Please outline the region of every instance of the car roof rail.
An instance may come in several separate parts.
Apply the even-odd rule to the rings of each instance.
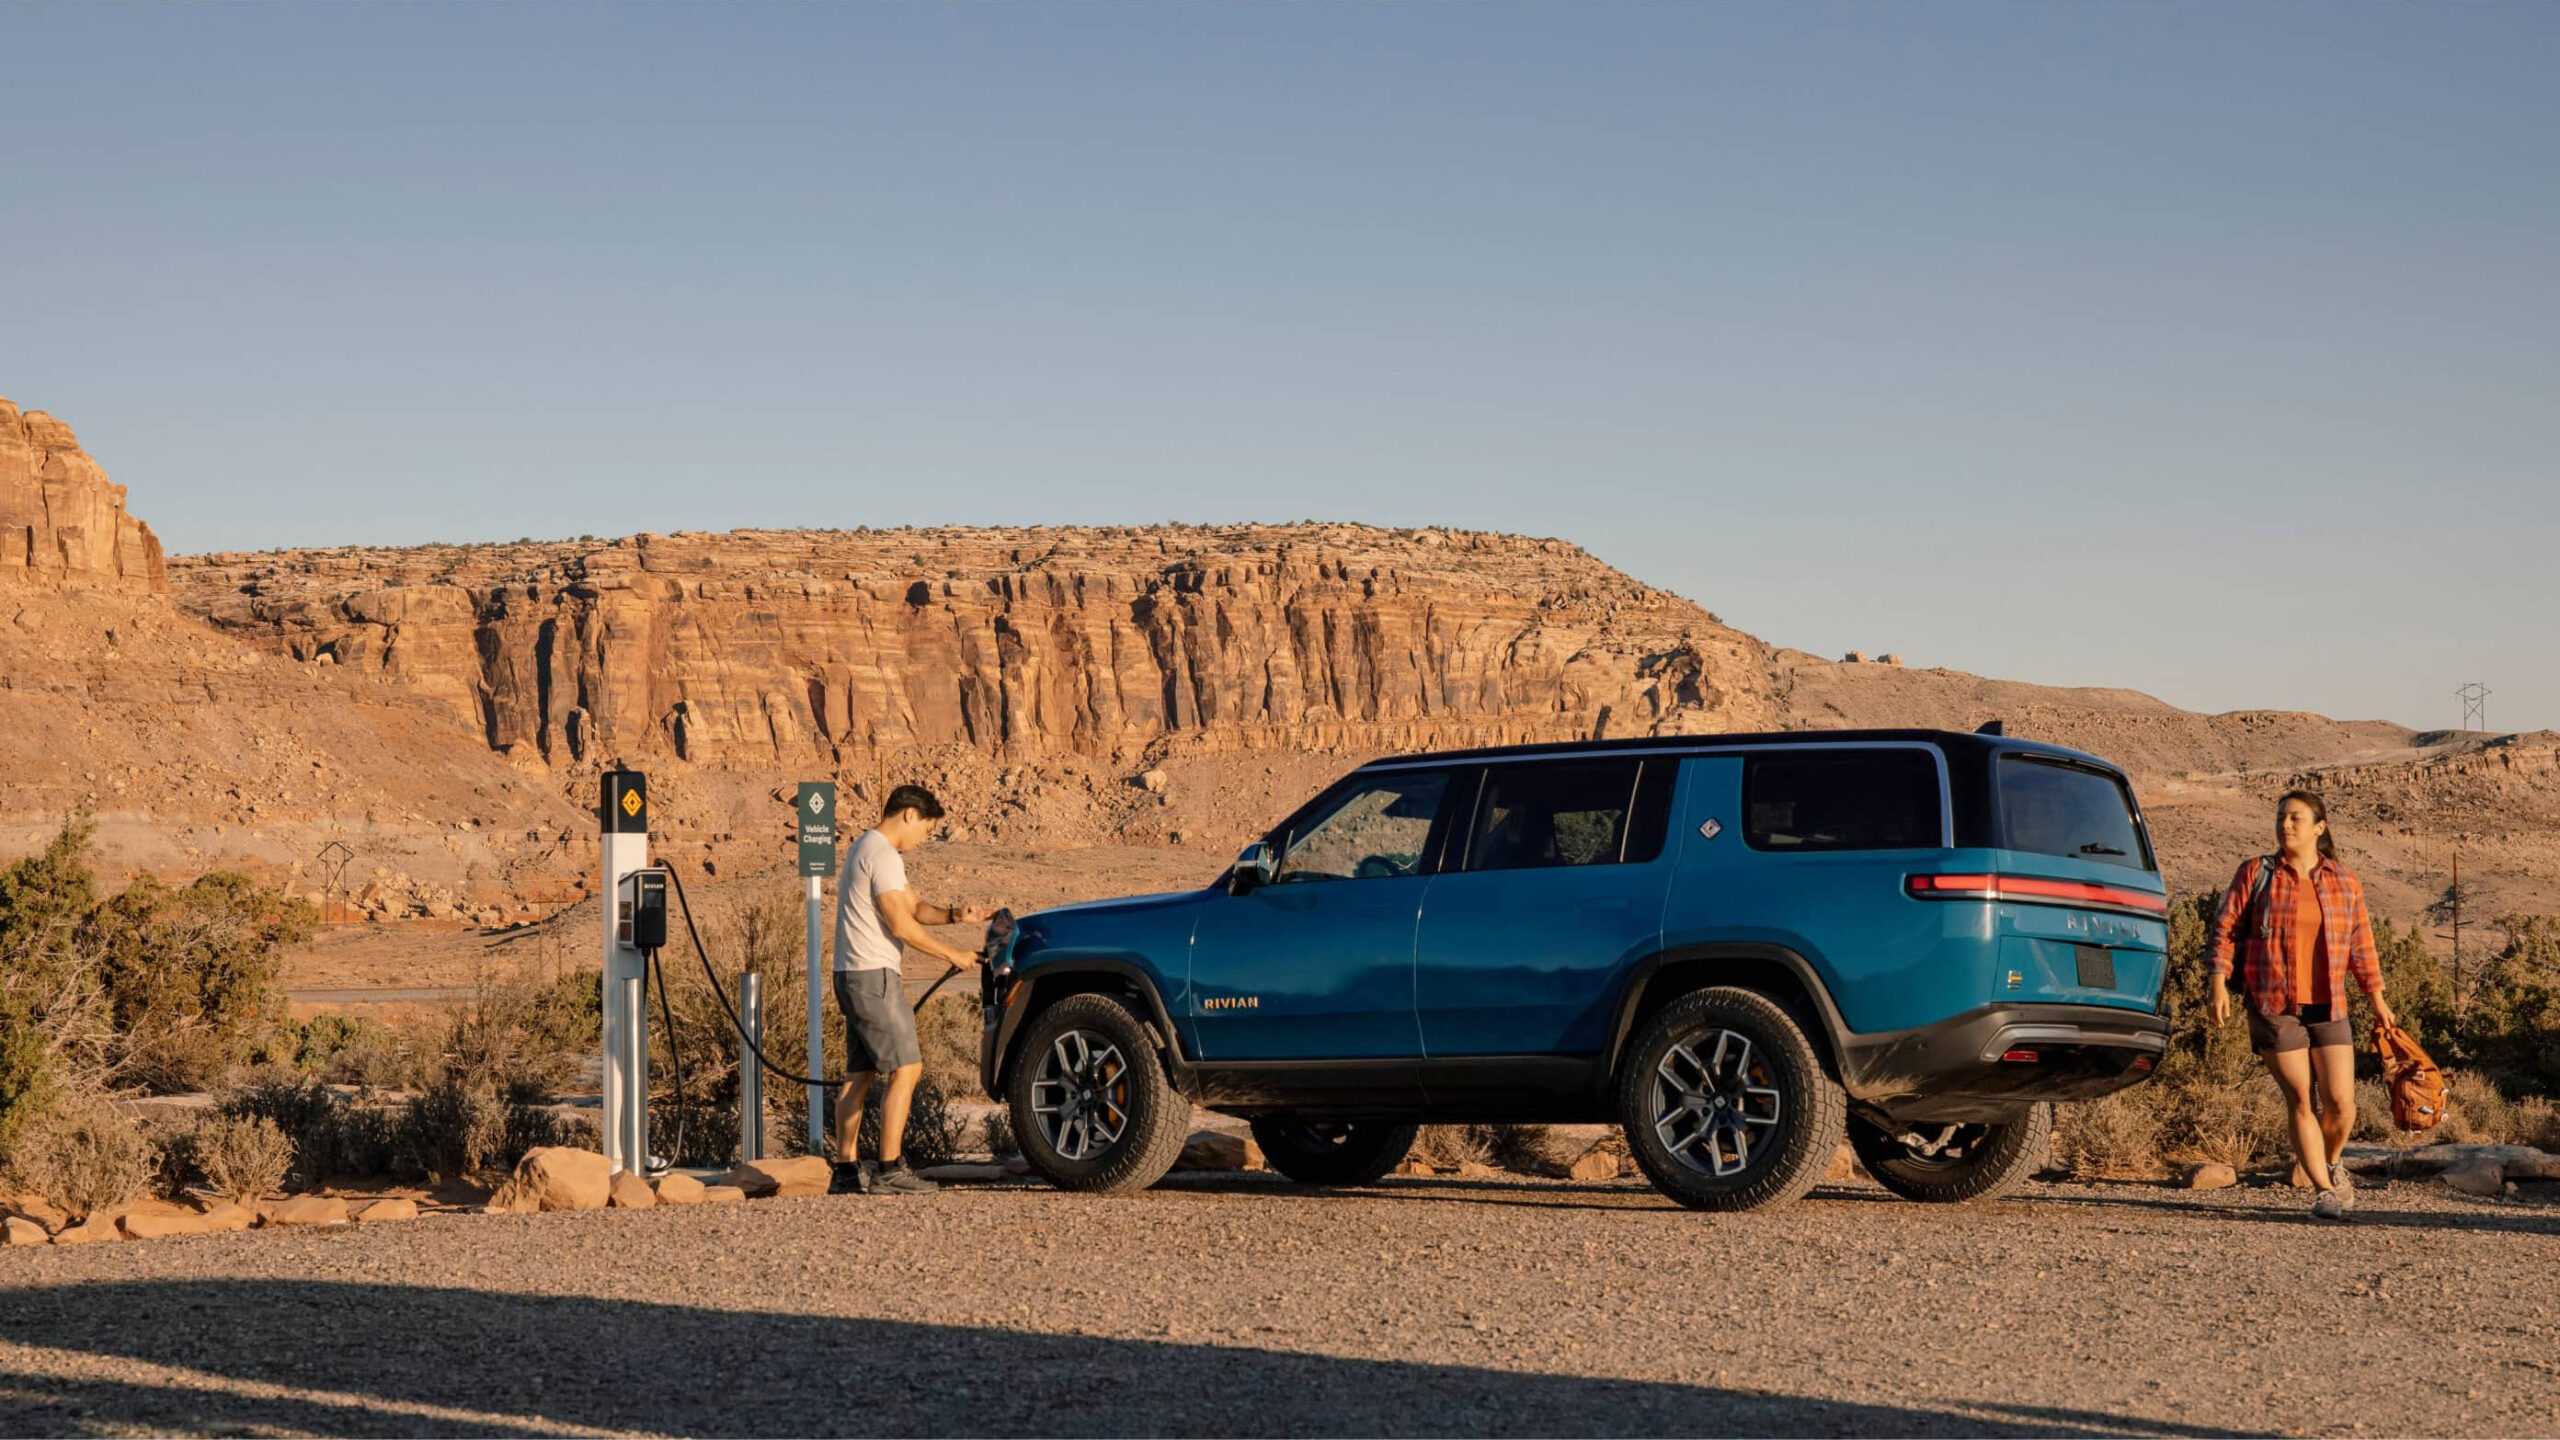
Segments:
[[[1993,719],[1976,728],[1973,734],[1994,737],[2001,737],[2005,735],[2004,721],[2000,719]]]

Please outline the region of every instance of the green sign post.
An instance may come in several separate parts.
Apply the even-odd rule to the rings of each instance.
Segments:
[[[832,782],[804,782],[798,785],[798,874],[803,878],[829,878],[834,874],[836,858],[835,820],[836,788]]]

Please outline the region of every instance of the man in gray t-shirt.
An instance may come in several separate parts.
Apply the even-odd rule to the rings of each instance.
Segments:
[[[903,1160],[903,1137],[912,1096],[922,1070],[914,1013],[903,988],[901,943],[959,967],[975,965],[978,955],[943,944],[925,926],[980,923],[992,917],[993,908],[936,906],[919,901],[908,888],[902,854],[923,842],[944,812],[936,797],[919,786],[901,786],[888,795],[881,822],[849,847],[838,882],[833,985],[846,1028],[848,1074],[834,1096],[837,1157],[834,1189],[900,1194],[929,1193],[937,1187],[913,1174]],[[881,1112],[878,1166],[857,1157],[864,1103],[876,1074],[889,1076]]]

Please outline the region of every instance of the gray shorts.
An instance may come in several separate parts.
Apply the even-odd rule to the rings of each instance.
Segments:
[[[2271,1016],[2260,1014],[2254,1005],[2248,1006],[2248,1025],[2254,1051],[2261,1054],[2334,1047],[2352,1047],[2353,1039],[2350,1020],[2343,1005],[2299,1004],[2293,1011]]]
[[[834,991],[845,1022],[848,1074],[891,1071],[922,1062],[913,1009],[905,997],[902,973],[893,968],[834,971]]]

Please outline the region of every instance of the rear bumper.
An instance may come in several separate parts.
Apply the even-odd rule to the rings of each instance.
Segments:
[[[2100,1006],[2017,1005],[1990,1007],[1933,1025],[1849,1045],[1842,1058],[1843,1079],[1853,1098],[1866,1107],[1897,1119],[1957,1122],[2004,1122],[2037,1102],[2094,1099],[2146,1080],[2166,1048],[2169,1024],[2154,1014]]]

